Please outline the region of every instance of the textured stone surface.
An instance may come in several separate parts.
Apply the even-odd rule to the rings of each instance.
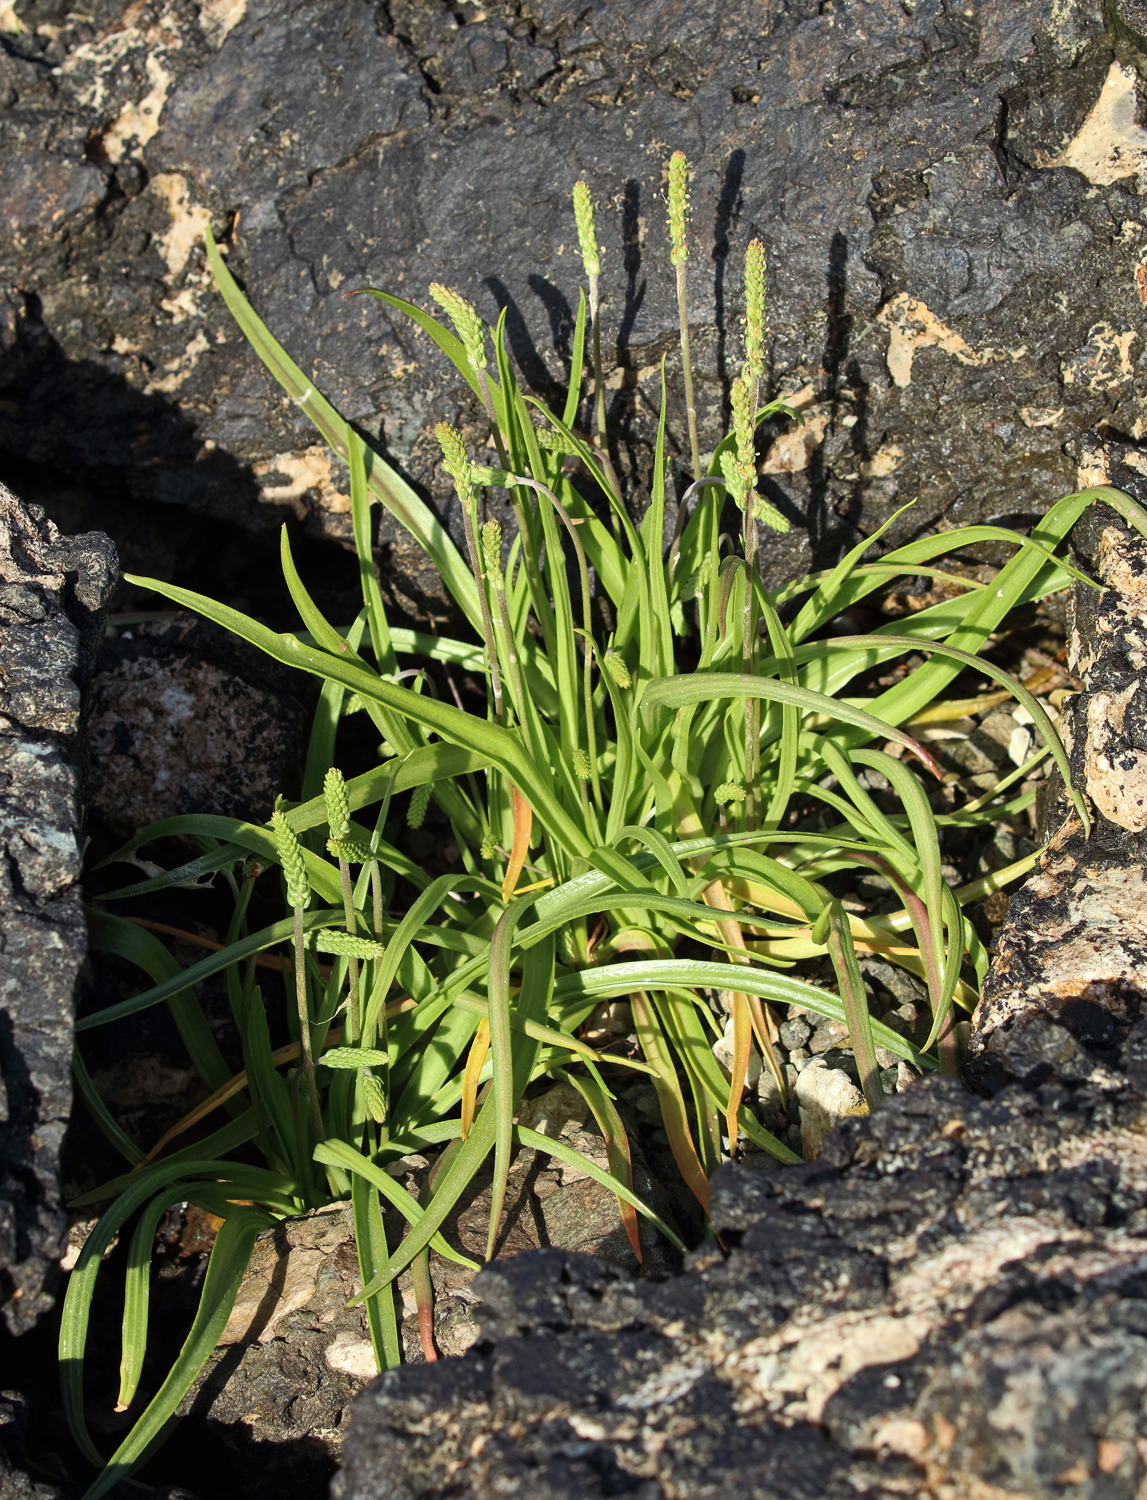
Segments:
[[[116,568],[114,549],[100,534],[65,539],[36,509],[28,510],[0,485],[0,841],[4,855],[0,892],[0,1304],[12,1333],[26,1332],[51,1305],[66,1233],[58,1176],[60,1150],[71,1106],[73,986],[87,947],[79,882],[81,862],[81,791],[80,694],[90,675]]]
[[[725,1166],[714,1180],[712,1226],[719,1237],[694,1253],[684,1276],[664,1283],[637,1282],[597,1260],[544,1250],[486,1271],[476,1283],[484,1342],[462,1360],[388,1374],[357,1399],[334,1493],[341,1500],[400,1500],[448,1491],[458,1497],[530,1496],[530,1500],[634,1494],[648,1500],[787,1495],[816,1500],[909,1495],[938,1499],[1131,1497],[1147,1475],[1147,1425],[1140,1396],[1147,1373],[1147,1311],[1142,1280],[1147,1248],[1147,1166],[1143,1130],[1147,1027],[1139,1025],[1111,1069],[1027,1091],[1014,1084],[989,1103],[936,1076],[890,1101],[876,1117],[846,1121],[829,1136],[817,1161],[776,1173]]]
[[[326,1212],[288,1221],[260,1236],[219,1347],[182,1405],[186,1425],[179,1441],[188,1443],[187,1424],[228,1458],[247,1495],[271,1499],[288,1483],[292,1496],[320,1499],[335,1468],[349,1418],[351,1398],[375,1377],[374,1359],[364,1310],[344,1305],[361,1287],[351,1208],[339,1205]],[[513,1162],[496,1254],[499,1260],[536,1252],[541,1244],[592,1252],[629,1273],[638,1266],[620,1223],[616,1198],[584,1172],[522,1150]],[[435,1345],[441,1357],[462,1356],[480,1337],[474,1314],[473,1271],[432,1253],[430,1267],[435,1293]],[[530,1106],[529,1123],[544,1134],[558,1134],[604,1168],[606,1164],[603,1138],[584,1130],[585,1102],[569,1086],[557,1086]],[[446,1240],[478,1262],[484,1258],[490,1203],[488,1171],[479,1176],[442,1227]],[[405,1360],[414,1364],[424,1361],[410,1272],[398,1278],[399,1312]],[[393,1170],[415,1197],[425,1180],[427,1162],[410,1157]],[[649,1268],[663,1274],[675,1264],[651,1232],[641,1237]],[[635,1171],[637,1190],[657,1199],[640,1158]],[[387,1233],[392,1246],[403,1232],[397,1213],[387,1210]]]
[[[347,414],[448,509],[429,424],[461,415],[473,440],[481,436],[467,391],[406,319],[344,292],[374,282],[424,303],[432,279],[459,285],[491,319],[501,306],[528,385],[545,397],[561,392],[581,273],[567,194],[583,172],[599,202],[610,407],[621,438],[616,458],[637,489],[648,476],[659,357],[673,348],[676,315],[661,196],[665,161],[679,145],[694,164],[691,303],[703,448],[720,430],[738,355],[741,251],[754,233],[766,240],[772,265],[768,384],[803,409],[805,428],[773,433],[761,465],[771,494],[796,523],[790,539],[770,542],[765,566],[788,575],[915,496],[918,508],[900,527],[1036,514],[1072,482],[1064,439],[1102,419],[1138,432],[1144,392],[1147,233],[1138,200],[1147,134],[1137,123],[1137,80],[1126,43],[1105,35],[1098,0],[854,0],[828,8],[811,0],[499,0],[479,11],[434,0],[159,0],[154,5],[13,0],[0,70],[0,199],[8,219],[0,270],[0,451],[260,529],[294,513],[325,533],[346,535],[346,483],[304,419],[263,375],[210,287],[198,242],[211,221],[268,325]],[[437,590],[388,519],[381,532],[403,600],[425,609]],[[675,395],[669,442],[681,454],[684,416]]]
[[[1069,661],[1085,685],[1063,716],[1074,784],[1084,793],[1096,825],[1088,839],[1065,797],[1051,810],[1053,835],[1036,873],[1013,898],[975,1017],[966,1066],[967,1075],[982,1087],[995,1088],[1007,1077],[1046,1076],[1086,1077],[1098,1058],[1110,1061],[1140,1015],[1147,992],[1147,736],[1143,727],[1147,700],[1147,541],[1104,505],[1085,514],[1071,538],[1076,559],[1102,586],[1073,585]],[[1114,484],[1142,502],[1147,498],[1147,455],[1132,445],[1088,439],[1082,445],[1079,483]],[[1046,1024],[1053,1017],[1063,1022],[1063,1029]]]
[[[308,717],[291,690],[300,686],[297,675],[270,662],[263,654],[191,615],[181,614],[171,621],[138,627],[127,637],[104,643],[92,682],[86,726],[90,768],[89,810],[126,835],[158,819],[190,813],[219,814],[261,823],[271,816],[277,794],[294,792],[301,774]]]

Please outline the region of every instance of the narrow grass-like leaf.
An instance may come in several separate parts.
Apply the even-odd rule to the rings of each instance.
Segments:
[[[89,909],[88,918],[89,939],[95,949],[126,959],[141,968],[161,987],[166,987],[164,998],[193,1064],[211,1090],[223,1087],[230,1078],[230,1071],[191,987],[186,974],[164,945],[150,933],[123,918],[98,909]],[[228,1107],[235,1113],[238,1105],[229,1103]],[[76,1025],[76,1031],[84,1028],[81,1020]]]
[[[624,1125],[613,1101],[595,1070],[595,1076],[586,1078],[574,1073],[562,1072],[562,1077],[579,1091],[592,1112],[606,1142],[607,1154],[611,1175],[617,1178],[627,1189],[633,1190],[632,1162],[628,1139]],[[643,1260],[636,1209],[622,1197],[617,1199],[624,1229],[637,1260],[640,1264]]]
[[[311,421],[338,456],[349,462],[349,426],[280,346],[240,292],[208,229],[205,235],[208,259],[215,281],[234,319],[268,370]],[[442,526],[409,485],[376,455],[369,477],[370,490],[425,550],[472,625],[478,628],[479,618],[477,592],[473,577]]]
[[[276,1222],[270,1215],[253,1208],[237,1208],[227,1218],[215,1237],[197,1313],[179,1356],[151,1402],[94,1483],[87,1490],[83,1500],[97,1500],[133,1470],[165,1428],[217,1344],[233,1308],[257,1235]]]
[[[328,1140],[316,1145],[314,1157],[320,1164],[337,1166],[351,1174],[364,1179],[393,1205],[415,1230],[426,1215],[406,1189],[356,1150],[342,1141]],[[445,1258],[468,1269],[477,1270],[478,1264],[455,1250],[435,1231],[425,1243]]]
[[[126,1134],[115,1120],[96,1090],[78,1048],[74,1047],[72,1055],[72,1068],[73,1078],[83,1101],[104,1136],[126,1160],[134,1164],[143,1161],[145,1153]]]
[[[863,1091],[870,1112],[875,1111],[884,1097],[866,992],[847,920],[839,902],[834,899],[828,907],[828,951],[832,961]]]
[[[583,855],[589,846],[585,834],[551,794],[549,778],[528,758],[516,736],[509,730],[480,720],[456,707],[386,681],[340,657],[306,646],[295,635],[280,635],[232,609],[164,581],[125,575],[128,581],[155,590],[210,619],[282,663],[324,678],[336,679],[365,699],[373,700],[453,742],[487,758],[487,764],[497,765],[521,789],[537,812],[542,813],[553,838],[572,855]],[[480,832],[476,828],[473,842],[480,842]]]
[[[591,1160],[559,1140],[522,1126],[514,1126],[513,1136],[519,1144],[552,1156],[584,1172],[648,1219],[661,1234],[683,1254],[686,1248],[680,1239],[633,1190],[613,1175],[604,1171]]]
[[[733,673],[695,673],[687,675],[661,679],[647,683],[640,706],[647,716],[655,708],[677,709],[688,704],[706,702],[720,698],[756,698],[790,704],[807,712],[818,713],[865,730],[871,735],[893,740],[905,746],[939,777],[939,768],[930,753],[902,730],[858,708],[834,698],[785,682]],[[912,649],[928,649],[913,642]]]
[[[708,1216],[710,1201],[708,1180],[696,1150],[673,1060],[650,1000],[645,993],[636,990],[629,993],[637,1036],[647,1059],[656,1071],[653,1080],[672,1154],[684,1181]],[[647,967],[641,964],[613,966],[634,969]]]
[[[389,1256],[384,1224],[377,1191],[364,1177],[356,1174],[351,1177],[351,1192],[357,1253],[361,1280],[365,1286],[387,1263]],[[401,1344],[392,1288],[366,1300],[365,1305],[376,1365],[380,1372],[397,1367],[401,1360]]]
[[[187,1184],[177,1182],[155,1197],[145,1208],[133,1233],[129,1248],[125,1284],[120,1381],[116,1411],[127,1410],[135,1395],[143,1368],[147,1339],[150,1277],[155,1236],[162,1216],[170,1207],[185,1200],[189,1190]]]

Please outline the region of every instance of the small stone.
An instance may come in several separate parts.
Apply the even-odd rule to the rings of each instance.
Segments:
[[[814,1055],[824,1054],[830,1050],[848,1044],[848,1029],[844,1023],[827,1018],[823,1018],[809,1040],[809,1052]]]
[[[807,1042],[812,1030],[809,1024],[803,1019],[790,1019],[783,1022],[779,1029],[781,1043],[790,1051],[802,1047]]]
[[[826,1067],[822,1059],[813,1059],[799,1074],[796,1084],[796,1092],[800,1107],[801,1124],[800,1133],[802,1152],[806,1161],[811,1161],[819,1154],[824,1139],[835,1124],[843,1118],[867,1114],[867,1107],[860,1091],[843,1070]]]
[[[731,1079],[734,1056],[733,1037],[733,1021],[731,1017],[725,1022],[724,1035],[712,1046],[713,1054],[727,1080]],[[747,1084],[751,1087],[755,1086],[762,1072],[762,1062],[754,1045],[750,1047],[746,1078]]]

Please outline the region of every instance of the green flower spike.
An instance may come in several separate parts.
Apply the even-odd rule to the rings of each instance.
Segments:
[[[501,564],[502,530],[500,523],[495,517],[485,522],[482,528],[482,546],[485,569],[494,589],[501,590],[504,586],[504,578]]]
[[[668,203],[670,231],[672,243],[671,264],[677,266],[684,263],[688,257],[686,241],[686,222],[688,210],[688,172],[685,154],[679,150],[671,157],[668,174]]]
[[[272,814],[271,823],[276,845],[286,880],[288,905],[297,910],[303,910],[309,905],[311,897],[302,848],[296,835],[283,812],[277,810]]]
[[[409,828],[416,829],[421,827],[430,802],[431,792],[431,787],[429,783],[424,783],[412,789],[408,811],[407,821]]]
[[[443,453],[443,464],[453,481],[458,497],[467,508],[472,498],[472,466],[460,433],[450,423],[440,422],[435,425],[435,433]]]
[[[341,770],[332,766],[326,774],[323,792],[331,841],[337,842],[346,838],[350,828],[350,810],[345,781]]]
[[[740,803],[745,801],[746,795],[744,787],[735,783],[724,783],[717,787],[714,793],[714,798],[717,804],[723,806],[733,802]]]
[[[747,373],[755,383],[761,380],[764,369],[764,327],[766,292],[766,251],[761,241],[754,239],[747,247],[745,268],[746,318],[745,344]]]
[[[720,453],[720,464],[725,483],[739,508],[743,511],[747,508],[749,497],[756,485],[756,469],[752,401],[749,385],[742,375],[733,382],[731,393],[733,425],[736,442],[735,454],[726,449]]]
[[[600,273],[600,253],[596,235],[593,201],[587,184],[580,180],[574,187],[572,192],[573,204],[583,263],[587,278],[596,278]]]
[[[331,838],[327,841],[327,850],[332,856],[349,864],[366,864],[375,858],[369,847],[359,841],[344,837],[339,839]]]
[[[385,1124],[387,1118],[385,1089],[379,1079],[365,1068],[359,1073],[364,1103],[372,1121],[377,1124]]]
[[[627,665],[623,657],[610,649],[604,656],[604,665],[615,685],[621,688],[628,689],[632,684],[631,676]]]
[[[573,770],[579,780],[588,781],[591,777],[591,768],[589,758],[584,749],[579,747],[573,750]]]
[[[468,362],[476,373],[485,371],[485,330],[476,308],[457,292],[438,283],[429,286],[430,295],[450,318],[463,344]]]

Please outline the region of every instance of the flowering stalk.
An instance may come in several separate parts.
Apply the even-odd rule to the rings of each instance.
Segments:
[[[449,423],[441,422],[436,425],[435,432],[442,450],[444,465],[453,480],[462,508],[468,548],[479,595],[485,643],[488,657],[495,721],[500,725],[503,719],[501,679],[492,623],[484,583],[484,573],[476,539],[474,490],[472,466],[459,433]]]
[[[430,294],[451,320],[463,345],[467,360],[477,380],[496,450],[503,468],[508,466],[501,433],[498,427],[487,375],[485,352],[485,328],[475,307],[457,292],[438,283],[432,283],[429,288]]]
[[[486,573],[491,583],[498,609],[498,620],[506,652],[506,661],[515,711],[520,722],[524,722],[522,685],[516,640],[510,623],[508,602],[505,590],[505,580],[501,563],[502,530],[497,518],[491,518],[482,527],[482,550]]]
[[[349,863],[340,844],[350,833],[350,811],[344,777],[339,769],[332,767],[327,771],[324,783],[324,794],[329,832],[328,850],[337,857],[347,933],[354,937],[356,930],[354,899]],[[352,1044],[360,1039],[361,1013],[358,959],[352,956],[348,958],[349,995],[347,1009],[348,1039]]]
[[[312,1125],[316,1142],[321,1142],[325,1139],[312,1054],[311,1028],[305,970],[305,954],[302,915],[311,897],[302,849],[297,836],[282,812],[277,809],[272,815],[271,824],[287,887],[287,899],[294,915],[294,960],[297,1002],[300,1028],[300,1050],[302,1062],[303,1085],[307,1095]]]
[[[701,477],[701,469],[697,431],[696,410],[691,368],[685,267],[688,256],[686,237],[686,223],[688,211],[688,172],[685,154],[678,150],[671,158],[668,171],[668,205],[671,240],[671,262],[676,269],[676,275],[684,381],[693,479]]]
[[[603,454],[606,450],[604,396],[600,333],[600,299],[599,294],[600,252],[596,234],[593,202],[588,185],[582,180],[575,184],[572,194],[575,218],[584,267],[589,285],[589,304],[592,323],[595,390],[595,422],[599,448]]]

